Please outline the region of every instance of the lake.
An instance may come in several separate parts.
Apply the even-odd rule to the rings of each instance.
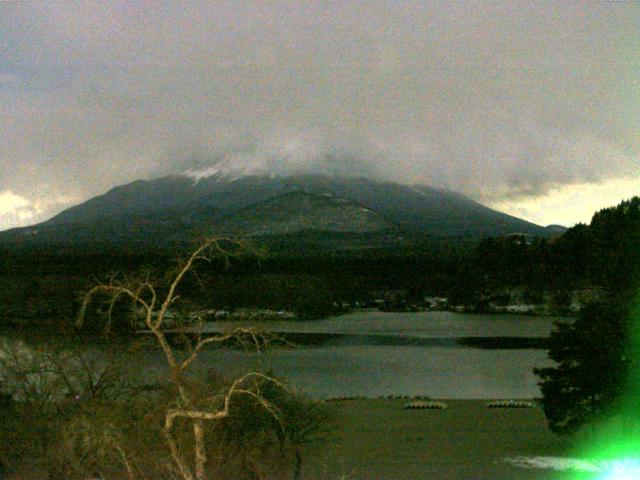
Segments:
[[[227,330],[241,325],[265,327],[274,332],[331,336],[326,341],[314,346],[305,346],[294,349],[277,349],[266,354],[246,356],[234,351],[207,351],[201,358],[200,366],[240,365],[244,368],[255,366],[267,368],[286,378],[297,388],[315,397],[413,395],[424,395],[436,398],[483,399],[506,398],[533,398],[541,395],[532,368],[550,365],[546,350],[538,348],[493,348],[481,345],[470,347],[455,341],[470,339],[531,339],[548,337],[556,318],[506,314],[486,315],[446,312],[393,312],[360,311],[316,321],[216,322],[206,324],[205,329],[210,332]]]
[[[496,337],[544,337],[548,336],[557,317],[544,317],[515,314],[474,314],[443,311],[417,312],[382,312],[375,310],[362,310],[356,312],[320,320],[308,321],[296,321],[240,322],[228,321],[207,323],[204,330],[215,331],[240,325],[268,326],[269,330],[285,332],[357,334],[400,335],[432,338],[445,337],[471,337],[475,336]]]
[[[540,394],[533,368],[550,365],[544,348],[514,348],[514,340],[533,340],[547,337],[556,318],[501,314],[497,315],[481,315],[446,312],[411,312],[395,313],[372,311],[360,311],[355,313],[314,321],[271,321],[258,324],[246,322],[215,322],[204,325],[207,332],[221,331],[241,325],[259,326],[280,333],[300,334],[302,338],[317,336],[319,340],[293,348],[276,348],[262,354],[246,354],[240,351],[227,349],[211,349],[203,351],[193,367],[197,374],[213,368],[229,376],[250,368],[272,369],[274,373],[287,379],[295,388],[316,398],[352,396],[374,397],[393,395],[421,395],[436,398],[480,399],[517,398],[535,398]],[[165,370],[160,351],[131,359],[149,377]],[[499,339],[510,339],[506,349],[500,346]]]

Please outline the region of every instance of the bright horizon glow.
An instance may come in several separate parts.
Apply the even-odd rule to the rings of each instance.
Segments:
[[[23,209],[29,206],[30,202],[26,199],[10,191],[4,191],[0,193],[0,215],[4,215],[16,212],[18,210]]]
[[[584,223],[589,224],[594,213],[604,208],[617,205],[622,201],[640,195],[640,178],[628,178],[624,179],[612,180],[601,183],[585,183],[560,187],[541,197],[516,200],[507,200],[487,204],[495,209],[543,226],[555,224],[571,227],[578,223]]]
[[[44,221],[63,210],[72,206],[80,202],[79,198],[71,195],[57,194],[43,194],[32,199],[27,195],[20,195],[10,190],[5,190],[0,192],[0,231],[7,230],[13,228],[29,226]]]
[[[26,226],[33,220],[35,211],[33,211],[32,204],[28,199],[9,190],[0,192],[0,231],[6,229],[21,226]]]

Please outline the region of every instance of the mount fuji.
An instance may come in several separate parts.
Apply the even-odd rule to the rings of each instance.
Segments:
[[[384,244],[393,245],[396,240],[410,238],[459,238],[476,239],[492,236],[516,234],[535,236],[549,236],[559,233],[492,209],[460,194],[421,185],[405,185],[368,179],[308,174],[288,176],[248,175],[238,177],[215,173],[206,177],[176,175],[150,180],[140,180],[117,187],[66,210],[43,223],[0,233],[0,242],[71,245],[90,244],[143,246],[190,242],[195,232],[228,236],[283,240],[302,235],[342,237],[342,247],[348,247],[351,240],[365,246]]]

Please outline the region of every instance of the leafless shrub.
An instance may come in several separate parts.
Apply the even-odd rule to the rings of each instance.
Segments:
[[[202,335],[202,319],[190,318],[188,322],[173,322],[172,333],[182,340],[182,350],[177,350],[167,336],[171,316],[170,309],[178,305],[180,285],[188,274],[194,274],[194,267],[197,262],[209,262],[216,257],[228,263],[230,257],[246,252],[246,245],[240,242],[217,238],[204,240],[186,259],[179,261],[176,269],[165,275],[164,279],[153,280],[149,274],[136,277],[123,277],[113,276],[109,281],[95,286],[85,295],[78,318],[79,326],[84,323],[87,310],[92,300],[100,296],[106,303],[107,329],[111,326],[113,309],[121,299],[128,299],[141,314],[145,327],[151,332],[164,355],[169,372],[169,379],[176,392],[175,398],[165,409],[163,431],[175,469],[183,480],[205,480],[207,476],[208,451],[206,437],[206,423],[230,418],[235,404],[241,397],[249,398],[276,423],[282,423],[282,412],[263,392],[263,385],[270,384],[286,391],[285,385],[273,377],[256,371],[247,373],[231,382],[222,390],[209,390],[200,395],[195,394],[186,372],[207,345],[221,345],[231,341],[259,350],[269,344],[271,337],[252,329],[238,328],[231,331],[206,337]],[[178,437],[177,428],[186,422],[193,431],[190,441]]]
[[[39,465],[54,475],[59,471],[62,478],[85,478],[88,471],[110,464],[124,465],[129,470],[130,464],[127,453],[122,449],[123,430],[130,419],[122,418],[117,412],[128,411],[131,405],[146,397],[156,387],[142,384],[130,375],[126,363],[109,356],[102,358],[68,346],[55,345],[33,349],[23,342],[6,342],[0,345],[0,387],[6,404],[2,410],[1,424],[3,441],[0,445],[0,458],[11,459],[5,463],[30,462],[35,469]],[[106,455],[108,451],[117,452],[117,456]]]
[[[112,326],[117,306],[125,299],[140,313],[143,324],[164,356],[167,368],[166,382],[151,386],[132,374],[136,372],[121,354],[107,355],[62,346],[34,349],[20,342],[0,346],[0,387],[9,406],[0,416],[3,443],[0,447],[0,460],[19,457],[33,464],[36,458],[52,479],[112,478],[204,480],[209,476],[224,479],[288,478],[294,464],[294,478],[299,478],[302,462],[301,447],[317,435],[325,418],[317,404],[294,394],[282,381],[267,373],[252,371],[233,379],[222,373],[202,379],[188,373],[205,347],[233,344],[249,351],[259,351],[270,347],[277,339],[264,332],[243,328],[209,336],[203,334],[203,318],[190,314],[179,293],[180,284],[193,270],[195,263],[219,256],[225,261],[244,250],[243,243],[212,239],[203,243],[171,273],[154,280],[150,274],[123,277],[115,276],[86,292],[77,323],[82,326],[93,301],[103,304],[107,330]]]

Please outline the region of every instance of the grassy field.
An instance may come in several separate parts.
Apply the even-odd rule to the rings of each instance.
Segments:
[[[302,480],[566,480],[568,473],[520,468],[508,463],[505,458],[523,456],[571,456],[571,439],[556,436],[547,430],[542,408],[508,409],[488,409],[485,401],[471,400],[446,400],[449,408],[445,410],[404,410],[405,400],[373,400],[368,399],[330,402],[336,416],[329,428],[329,441],[309,445],[303,454]],[[46,476],[29,468],[7,477],[11,480],[41,480]]]
[[[446,401],[449,407],[445,410],[404,410],[405,400],[350,400],[333,403],[336,412],[335,433],[331,441],[308,448],[302,477],[312,479],[444,480],[531,480],[567,478],[559,472],[518,468],[505,461],[505,457],[530,456],[569,456],[571,447],[570,440],[555,435],[548,431],[541,408],[509,409],[488,409],[485,401],[463,400]]]

